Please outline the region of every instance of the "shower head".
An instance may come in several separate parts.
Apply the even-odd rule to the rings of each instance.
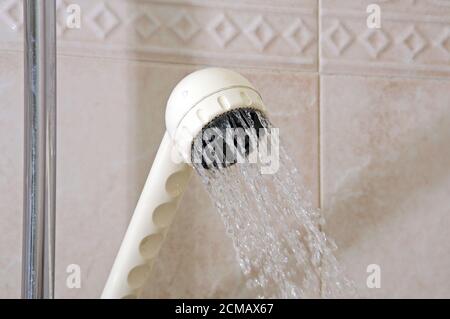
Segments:
[[[255,112],[265,113],[265,108],[260,95],[250,82],[240,74],[230,70],[221,68],[207,68],[192,73],[179,82],[170,95],[166,110],[166,124],[167,132],[175,144],[178,150],[186,162],[191,163],[192,157],[192,146],[195,138],[206,128],[214,128],[225,129],[225,123],[236,123],[240,121],[233,121],[233,111],[241,109],[251,110],[241,115],[244,117],[251,117],[248,119],[258,130],[262,124],[256,120]]]
[[[204,131],[210,128],[221,131],[231,128],[251,127],[257,129],[264,126],[259,120],[265,109],[260,95],[247,79],[235,72],[219,68],[207,68],[193,73],[184,78],[174,89],[169,98],[166,110],[166,131],[141,194],[130,223],[115,260],[102,294],[102,298],[137,298],[150,273],[153,262],[157,256],[162,243],[173,218],[192,171],[191,166],[195,143]],[[231,165],[236,162],[220,163],[202,154],[200,163],[204,168],[208,168]],[[182,161],[174,160],[173,153],[181,155]],[[244,154],[250,153],[250,146],[245,144]]]

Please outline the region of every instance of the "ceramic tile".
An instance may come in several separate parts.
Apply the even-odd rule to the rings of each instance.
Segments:
[[[182,208],[168,234],[167,241],[161,250],[161,254],[155,266],[152,277],[146,287],[144,297],[151,298],[159,297],[176,298],[205,298],[251,297],[245,287],[245,283],[235,258],[235,252],[220,220],[198,178],[196,176],[182,203]],[[283,141],[300,170],[308,188],[312,191],[315,202],[318,197],[318,119],[317,76],[294,73],[265,72],[242,70],[243,74],[259,89],[268,108],[271,121],[279,128]]]
[[[65,297],[98,296],[103,285],[142,186],[163,132],[163,114],[167,97],[175,83],[195,68],[187,66],[176,66],[107,62],[92,60],[64,59],[65,63],[60,72],[65,84],[60,90],[61,119],[60,174],[59,198],[58,209],[61,215],[58,229],[61,234],[58,243],[59,269],[58,294]],[[206,194],[197,182],[181,204],[183,208],[176,220],[158,263],[160,271],[153,275],[157,282],[149,286],[151,297],[176,296],[198,297],[222,296],[241,283],[234,256],[220,220],[212,209]],[[306,141],[305,148],[296,147],[295,159],[307,164],[305,178],[315,190],[317,197],[317,148],[310,147],[318,140],[317,119],[317,77],[246,70],[242,70],[267,98],[267,104],[270,110],[272,102],[285,114],[281,117],[274,111],[273,122],[286,123],[286,138],[291,144],[299,139]],[[85,271],[85,288],[78,291],[65,289],[63,268],[70,263],[79,264]],[[286,85],[285,91],[276,90],[272,83],[281,83]],[[297,87],[297,83],[305,84],[301,94]],[[293,129],[299,123],[304,123],[302,130]],[[81,127],[72,123],[84,123]],[[298,111],[305,105],[308,109]],[[80,106],[86,111],[80,112]]]
[[[63,57],[59,59],[58,123],[59,131],[58,151],[57,242],[57,296],[66,298],[95,297],[99,296],[127,226],[146,176],[144,172],[148,171],[164,131],[164,105],[171,89],[179,79],[189,72],[192,68],[152,66],[146,66],[136,63],[106,60]],[[82,289],[68,289],[66,285],[66,267],[71,264],[80,265],[82,272]]]
[[[81,23],[79,29],[67,27],[67,9],[74,2],[60,0],[57,7],[59,52],[67,55],[96,56],[183,63],[191,63],[262,67],[276,67],[317,71],[317,0],[284,0],[276,4],[268,0],[230,1],[198,1],[121,1],[79,0],[75,2],[81,9]],[[23,25],[21,12],[21,0],[1,0],[0,5],[0,22],[4,27],[0,29],[0,49],[8,50],[21,48]]]
[[[448,234],[450,215],[448,196],[450,189],[450,152],[448,141],[450,137],[449,88],[450,82],[446,80],[435,80],[355,77],[347,76],[324,76],[321,81],[322,202],[327,221],[327,231],[338,243],[340,257],[363,297],[449,297],[450,261]],[[369,289],[366,285],[366,267],[370,264],[378,264],[381,268],[381,289]]]
[[[448,109],[450,64],[450,7],[447,0],[402,0],[378,1],[382,11],[382,28],[370,31],[366,25],[368,0],[321,0],[319,9],[316,0],[237,0],[222,2],[214,0],[76,1],[82,9],[81,29],[70,29],[65,26],[65,10],[72,1],[58,0],[58,121],[57,274],[56,291],[59,298],[94,298],[99,296],[164,131],[165,102],[173,86],[186,74],[204,65],[222,65],[237,68],[258,87],[268,107],[271,121],[280,128],[283,141],[317,202],[320,191],[329,234],[336,239],[340,258],[363,297],[449,297],[450,263],[447,230],[450,225],[447,194],[450,188],[448,143],[450,122]],[[245,297],[246,293],[231,243],[198,178],[194,177],[146,287],[144,297]],[[18,297],[20,293],[23,110],[22,49],[23,26],[20,0],[0,0],[0,145],[3,155],[0,160],[0,268],[0,297]],[[82,288],[68,290],[66,267],[71,264],[81,265]],[[381,268],[381,289],[368,289],[366,266],[377,263]],[[317,54],[320,39],[320,105],[321,158],[319,163],[319,82]],[[320,19],[320,38],[317,29],[317,15]]]
[[[381,1],[376,2],[380,7],[381,27],[377,29],[369,29],[367,25],[367,19],[369,15],[366,10],[368,5],[375,2],[363,0],[322,0],[320,10],[320,70],[325,73],[342,74],[404,75],[415,76],[450,77],[450,7],[448,1],[416,0]]]
[[[1,72],[0,81],[0,148],[1,152],[0,161],[0,266],[0,298],[20,298],[21,261],[22,205],[23,201],[22,196],[23,137],[23,82],[21,77],[23,66],[23,58],[14,54],[2,54],[0,58],[0,68]]]
[[[165,103],[172,88],[184,76],[198,67],[192,66],[119,61],[108,59],[64,57],[58,58],[58,152],[56,296],[60,298],[90,298],[99,296],[164,131],[164,115]],[[221,223],[198,180],[194,181],[182,204],[183,209],[179,214],[164,246],[155,271],[155,283],[147,285],[149,297],[175,296],[224,296],[243,289],[240,274],[232,248]],[[22,191],[22,73],[22,58],[16,54],[3,53],[0,60],[2,71],[2,133],[1,140],[3,153],[8,155],[2,158],[1,198],[2,228],[1,264],[3,271],[0,282],[2,297],[18,297],[20,293],[20,278]],[[288,148],[293,147],[293,159],[304,167],[304,179],[313,190],[314,197],[318,198],[318,149],[317,76],[291,72],[260,71],[253,69],[238,69],[259,88],[270,111],[270,119],[279,127]],[[80,265],[83,284],[80,289],[70,289],[66,287],[67,267],[72,264]]]

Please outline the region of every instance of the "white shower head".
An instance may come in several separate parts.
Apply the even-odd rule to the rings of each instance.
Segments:
[[[158,151],[128,228],[103,291],[102,298],[136,298],[139,294],[150,273],[153,262],[157,256],[158,252],[176,211],[178,204],[191,175],[191,153],[194,144],[194,140],[205,127],[212,125],[219,128],[224,122],[224,118],[233,118],[232,111],[239,109],[251,110],[248,114],[248,120],[253,122],[253,126],[258,126],[258,122],[253,120],[254,111],[264,113],[265,109],[260,95],[247,79],[234,71],[218,68],[209,68],[194,72],[183,79],[174,89],[169,98],[166,111],[166,132]],[[174,149],[185,159],[181,163],[174,161],[173,154]]]

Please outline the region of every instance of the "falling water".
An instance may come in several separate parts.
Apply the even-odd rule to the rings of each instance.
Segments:
[[[233,242],[240,266],[247,280],[247,287],[259,298],[333,298],[350,296],[353,292],[351,283],[343,276],[333,253],[335,246],[321,229],[323,222],[320,212],[312,206],[310,195],[299,181],[299,174],[283,147],[272,140],[277,131],[261,113],[250,109],[242,109],[229,112],[214,120],[197,136],[193,145],[193,163],[221,216],[227,231]],[[265,147],[271,142],[270,151],[277,156],[272,160],[280,160],[277,172],[262,173],[263,162],[250,160],[252,156],[265,140]],[[231,141],[225,139],[226,131],[232,128],[242,129]],[[236,159],[238,154],[243,155],[240,161]],[[232,160],[229,160],[229,153],[233,154]],[[230,148],[235,145],[235,154]]]

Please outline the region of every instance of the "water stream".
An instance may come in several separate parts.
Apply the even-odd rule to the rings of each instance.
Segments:
[[[349,297],[353,292],[352,284],[343,276],[334,254],[335,246],[322,230],[324,221],[320,213],[311,203],[311,194],[306,190],[298,172],[282,145],[271,140],[278,132],[261,113],[249,109],[230,112],[215,120],[197,136],[193,148],[193,158],[194,166],[217,208],[235,248],[238,261],[247,281],[247,286],[255,297],[266,298],[326,298]],[[268,161],[256,160],[254,154],[260,153],[263,146],[279,164],[267,174]],[[237,128],[239,132],[230,139],[229,131]]]

